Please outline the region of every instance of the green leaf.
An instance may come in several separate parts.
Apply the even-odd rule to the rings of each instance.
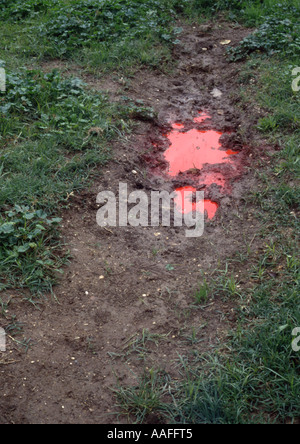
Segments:
[[[35,217],[35,213],[28,213],[24,215],[24,218],[27,220],[31,220]]]
[[[62,218],[55,217],[57,218],[53,218],[52,217],[51,222],[55,224],[59,224],[62,220]]]
[[[7,234],[13,233],[15,228],[14,223],[10,222],[6,223],[5,223],[1,226],[0,227],[0,233]]]
[[[27,252],[30,248],[30,244],[24,244],[26,245],[19,246],[17,249],[18,253],[23,253]]]

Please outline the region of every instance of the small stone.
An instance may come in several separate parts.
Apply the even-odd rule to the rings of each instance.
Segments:
[[[211,91],[211,95],[215,98],[219,98],[222,97],[223,93],[217,88],[214,88],[212,92]]]

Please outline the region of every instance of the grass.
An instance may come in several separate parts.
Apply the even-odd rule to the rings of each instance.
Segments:
[[[126,341],[126,345],[122,348],[122,353],[114,353],[110,352],[108,353],[111,358],[121,358],[127,362],[129,362],[134,356],[139,360],[146,361],[147,356],[151,353],[154,344],[157,349],[160,342],[167,340],[170,334],[158,334],[150,332],[148,329],[143,329],[141,333],[137,333],[131,337]]]
[[[6,92],[0,93],[0,111],[1,115],[0,128],[0,170],[1,178],[0,201],[1,209],[0,230],[2,243],[0,258],[1,280],[1,289],[14,288],[27,288],[38,294],[52,289],[58,271],[67,259],[62,254],[62,246],[58,233],[53,224],[59,225],[60,220],[51,216],[57,215],[57,203],[61,203],[61,207],[67,205],[70,195],[86,186],[101,165],[105,165],[111,156],[110,144],[114,138],[119,137],[130,130],[129,120],[132,109],[126,106],[111,104],[104,94],[87,91],[83,83],[76,78],[62,79],[58,71],[45,74],[39,70],[24,69],[18,72],[7,70]]]
[[[29,207],[21,207],[16,205],[13,210],[8,211],[2,216],[0,216],[0,239],[1,243],[0,260],[1,281],[0,286],[0,292],[9,288],[29,288],[38,292],[51,291],[53,282],[55,282],[55,275],[60,269],[65,262],[65,257],[54,254],[59,250],[59,246],[55,241],[58,236],[55,232],[55,228],[62,220],[58,218],[48,218],[46,213],[40,210],[36,211],[30,211]]]
[[[247,269],[243,271],[248,278],[248,283],[241,288],[242,301],[237,310],[239,322],[226,343],[212,353],[203,355],[193,349],[192,353],[187,350],[186,356],[179,356],[180,378],[174,379],[165,374],[163,382],[159,377],[160,371],[154,369],[137,379],[137,386],[121,387],[116,390],[118,406],[122,414],[128,415],[137,422],[144,422],[150,413],[159,417],[163,422],[175,424],[238,424],[294,422],[299,418],[300,410],[299,354],[292,349],[292,331],[300,322],[299,297],[299,256],[292,237],[287,244],[277,230],[278,239],[271,244],[265,244],[263,256],[257,256],[253,251],[247,262]],[[216,291],[223,295],[232,292],[232,287],[228,285],[229,268],[234,269],[233,261],[223,273],[224,277],[211,279],[209,285],[216,297]],[[197,332],[193,327],[191,336],[186,338],[193,347],[197,340]],[[165,385],[165,378],[169,378],[169,385]],[[155,404],[149,402],[155,398]]]
[[[143,423],[151,413],[167,415],[169,414],[169,406],[162,400],[169,392],[169,385],[170,377],[164,372],[151,369],[150,371],[145,372],[143,376],[139,379],[139,385],[135,387],[123,387],[119,382],[117,389],[114,390],[117,400],[117,406],[120,416],[127,416],[131,421],[133,416],[136,423]]]
[[[265,17],[270,16],[275,13],[282,12],[286,15],[291,11],[297,10],[299,7],[298,0],[218,0],[195,0],[191,2],[186,2],[186,10],[188,14],[196,17],[200,14],[204,14],[210,18],[216,18],[221,13],[230,20],[236,22],[241,22],[245,25],[251,27],[259,26],[265,21]]]
[[[164,63],[170,59],[170,49],[177,40],[181,30],[172,23],[176,15],[174,8],[182,3],[175,0],[146,0],[142,2],[135,0],[115,0],[111,2],[99,2],[99,0],[67,0],[62,2],[54,0],[36,2],[31,0],[20,2],[16,0],[8,3],[4,3],[2,13],[3,19],[0,23],[0,30],[3,42],[0,59],[25,60],[29,58],[39,62],[51,59],[73,60],[83,65],[87,69],[110,72],[112,68],[119,72],[134,65],[144,65],[161,68]]]
[[[209,287],[207,282],[204,278],[204,280],[203,284],[199,285],[199,287],[196,291],[194,297],[195,304],[198,305],[204,304],[208,301],[209,295]]]
[[[237,48],[230,49],[231,59],[235,61],[245,58],[248,55],[254,52],[265,53],[263,54],[269,55],[280,54],[281,57],[298,59],[300,54],[300,40],[299,36],[300,26],[299,22],[300,14],[299,9],[295,8],[284,8],[276,12],[272,12],[272,15],[266,17],[264,21],[253,34],[247,37],[239,44]]]

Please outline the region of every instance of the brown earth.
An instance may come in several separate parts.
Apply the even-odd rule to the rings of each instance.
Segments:
[[[250,30],[222,23],[201,27],[185,27],[180,43],[173,52],[179,66],[169,75],[159,71],[141,70],[126,84],[126,93],[122,82],[108,77],[98,79],[71,68],[94,88],[112,90],[112,100],[117,100],[124,94],[133,99],[141,99],[156,110],[158,117],[151,121],[140,121],[132,136],[114,143],[114,160],[105,168],[102,178],[90,189],[70,199],[70,209],[63,214],[62,232],[73,258],[55,292],[56,299],[50,297],[37,308],[27,303],[14,302],[11,309],[24,325],[25,336],[32,339],[26,355],[12,339],[8,339],[8,352],[0,357],[0,375],[2,394],[0,401],[0,423],[119,423],[127,420],[115,415],[113,389],[118,379],[123,384],[134,384],[145,367],[163,368],[174,377],[178,376],[176,364],[179,355],[185,356],[195,349],[201,354],[209,351],[223,343],[229,330],[235,326],[235,308],[240,301],[215,297],[199,308],[194,305],[194,294],[204,275],[218,277],[219,270],[225,269],[226,260],[239,252],[244,252],[249,244],[257,248],[254,238],[258,228],[252,207],[244,204],[249,191],[255,188],[254,168],[258,157],[263,162],[265,147],[253,129],[262,110],[241,102],[238,78],[240,65],[228,63],[221,40],[229,39],[236,45]],[[172,121],[181,121],[188,125],[201,109],[209,112],[213,118],[210,125],[217,130],[231,133],[224,143],[240,152],[236,173],[230,180],[232,192],[223,194],[216,185],[207,190],[207,196],[217,201],[220,206],[215,220],[206,223],[204,236],[196,239],[187,239],[184,228],[163,227],[150,228],[99,228],[96,223],[96,197],[99,191],[110,190],[118,194],[119,181],[128,183],[129,190],[168,190],[181,183],[181,178],[173,183],[162,174],[153,174],[153,170],[163,161],[164,139],[162,135]],[[147,343],[148,352],[145,361],[133,349],[135,339],[140,338],[143,330],[161,335],[157,346],[152,342]],[[187,339],[193,328],[200,329],[200,342],[192,346]],[[242,269],[236,278],[240,285],[248,283]],[[217,87],[223,94],[221,98],[214,98],[210,92]],[[184,177],[184,183],[194,184],[195,176]]]

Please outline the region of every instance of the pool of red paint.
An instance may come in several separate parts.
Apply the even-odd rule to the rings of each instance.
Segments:
[[[167,173],[170,177],[174,178],[180,174],[194,170],[199,170],[199,185],[204,185],[208,187],[214,184],[219,185],[223,191],[227,184],[224,174],[218,171],[218,165],[234,163],[234,156],[239,153],[230,149],[224,150],[221,140],[223,133],[210,128],[207,130],[208,120],[212,118],[206,112],[199,112],[198,116],[193,118],[194,128],[190,129],[190,124],[187,130],[186,125],[178,121],[171,124],[172,129],[169,133],[164,135],[169,141],[169,148],[165,151],[164,156],[168,164]],[[194,211],[203,211],[203,206],[198,202],[193,201],[192,196],[197,190],[193,187],[186,186],[176,189],[177,197],[175,201],[176,208],[184,214]],[[209,219],[214,219],[219,206],[216,202],[205,198],[204,203],[204,210]],[[213,166],[213,171],[207,170],[206,166]]]
[[[166,135],[170,143],[170,147],[165,151],[165,158],[168,163],[168,174],[173,177],[177,176],[181,172],[185,172],[194,169],[201,170],[206,164],[213,165],[231,162],[231,156],[237,153],[231,150],[223,151],[220,140],[223,134],[222,132],[211,130],[204,130],[192,129],[186,132],[173,129],[170,133]]]
[[[200,202],[193,201],[193,195],[197,190],[193,187],[188,186],[186,187],[182,187],[175,190],[177,196],[175,200],[175,205],[178,211],[182,212],[184,214],[190,213],[195,211],[198,212],[202,212],[203,207],[202,207]],[[208,199],[204,199],[204,211],[207,215],[210,220],[214,218],[218,209],[218,204]]]

